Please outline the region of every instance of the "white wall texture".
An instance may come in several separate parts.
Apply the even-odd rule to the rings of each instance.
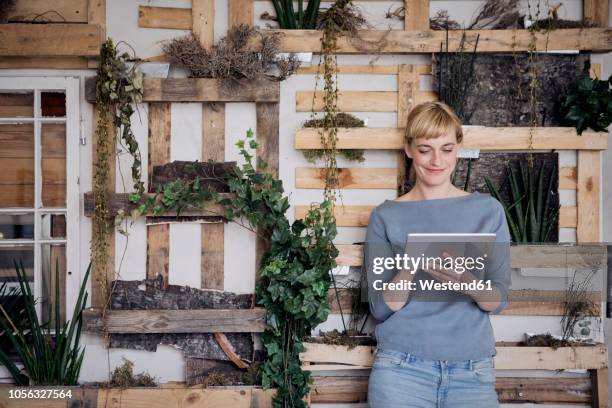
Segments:
[[[184,380],[184,362],[181,351],[169,346],[159,346],[156,352],[115,349],[106,350],[97,336],[84,335],[86,352],[80,381],[105,381],[109,372],[122,362],[122,357],[133,360],[136,371],[147,371],[163,382]],[[293,147],[294,130],[310,117],[309,113],[295,112],[295,93],[300,90],[314,90],[315,75],[296,75],[281,83],[280,124],[280,165],[279,174],[292,205],[319,202],[322,197],[322,190],[295,189],[294,168],[311,165]],[[190,7],[190,0],[135,0],[127,2],[107,0],[107,34],[116,41],[124,40],[130,43],[140,57],[149,57],[161,54],[159,42],[187,33],[183,30],[145,29],[137,27],[138,5],[181,7]],[[230,223],[225,225],[225,290],[251,294],[254,290],[255,262],[255,240],[253,234],[236,224]],[[170,230],[170,283],[200,287],[200,224],[172,224]],[[201,160],[201,104],[172,103],[171,160]],[[145,279],[146,262],[146,226],[141,218],[129,230],[129,238],[116,233],[116,266],[123,280]],[[497,340],[514,341],[521,340],[525,332],[560,332],[558,317],[491,316]],[[248,103],[228,103],[226,107],[225,160],[239,160],[234,143],[244,137],[247,129],[256,129],[255,105]],[[394,75],[368,76],[367,82],[359,75],[340,75],[339,86],[342,90],[362,90],[397,91],[397,81]],[[82,99],[81,107],[84,129],[88,130],[88,144],[80,147],[80,193],[91,191],[91,152],[92,106]],[[341,65],[374,63],[383,65],[430,63],[427,55],[341,55],[338,59]],[[612,149],[603,153],[602,185],[603,207],[603,241],[612,241],[612,190],[608,178],[612,171]],[[403,5],[397,1],[357,2],[374,29],[402,29],[402,22],[384,19],[385,12]],[[439,9],[447,9],[451,17],[462,23],[468,23],[482,1],[462,0],[432,1],[430,9],[431,16]],[[395,197],[395,190],[343,190],[343,199],[346,204],[376,204]],[[143,178],[147,179],[147,106],[143,103],[132,120],[134,132],[139,142],[143,159]],[[365,163],[347,162],[340,156],[338,166],[395,167],[395,153],[383,151],[366,151]],[[81,78],[95,75],[94,70],[0,70],[1,76],[77,76]],[[89,218],[81,216],[79,237],[81,274],[86,270],[90,255],[91,223]],[[396,113],[361,113],[354,115],[367,120],[368,127],[395,127]],[[552,281],[545,278],[529,278],[520,275],[519,271],[513,271],[513,288],[551,288]],[[128,154],[118,159],[116,191],[129,191],[131,187]],[[215,40],[225,35],[227,28],[227,3],[223,0],[216,0]],[[360,242],[365,238],[365,228],[340,227],[336,244]],[[565,0],[559,12],[560,18],[582,18],[581,0]],[[601,63],[603,78],[612,74],[612,53],[594,55],[591,61]],[[259,15],[265,11],[273,13],[271,2],[255,1],[256,24],[264,27],[270,22],[260,20]],[[555,373],[543,371],[505,371],[498,374],[505,376],[550,376]],[[342,328],[341,315],[330,315],[329,319],[314,331]],[[559,161],[562,166],[576,165],[576,153],[562,150]],[[575,191],[561,191],[561,203],[567,205],[575,204]],[[575,229],[562,228],[560,235],[561,241],[575,242]],[[172,68],[170,76],[184,76],[180,69]],[[604,319],[603,326],[606,332],[610,331],[608,319]],[[334,404],[314,404],[321,407],[341,407]],[[80,280],[80,273],[73,273],[72,279]],[[541,1],[541,10],[547,10],[545,1]],[[315,55],[312,63],[317,64],[319,58]],[[523,8],[527,11],[527,2],[523,0]],[[532,13],[537,9],[532,0]],[[605,337],[608,344],[612,332]],[[293,208],[288,214],[293,219]],[[367,328],[374,329],[370,321]]]

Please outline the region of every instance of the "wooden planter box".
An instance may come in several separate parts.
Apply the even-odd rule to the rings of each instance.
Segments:
[[[589,371],[590,377],[572,378],[537,378],[497,377],[496,388],[501,402],[571,403],[589,403],[595,407],[606,407],[608,399],[608,354],[607,347],[602,344],[590,347],[563,347],[555,349],[548,347],[528,347],[497,345],[497,354],[495,358],[495,368],[499,370],[532,370],[584,369]],[[304,343],[305,351],[300,353],[303,369],[311,371],[315,380],[311,388],[311,402],[316,403],[345,403],[366,401],[369,371],[374,361],[376,346],[358,346],[351,349],[347,346],[343,346],[314,343]]]
[[[123,389],[115,388],[99,388],[86,386],[70,387],[43,386],[39,387],[17,387],[10,385],[0,385],[0,407],[23,408],[68,408],[77,407],[100,408],[108,407],[119,408],[176,408],[190,406],[204,408],[230,407],[237,408],[265,408],[272,407],[272,399],[276,391],[274,389],[264,390],[260,387],[244,386],[211,387],[205,388],[199,385],[189,387],[182,383],[168,383],[153,387],[139,387]],[[71,390],[72,398],[56,399],[43,398],[33,399],[10,399],[9,391],[26,390]]]

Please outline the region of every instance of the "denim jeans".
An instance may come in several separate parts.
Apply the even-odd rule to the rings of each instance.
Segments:
[[[483,408],[500,407],[495,389],[495,376],[492,358],[477,360],[467,360],[453,361],[424,359],[411,354],[393,350],[378,349],[369,379],[368,390],[368,406],[372,408],[435,408]]]

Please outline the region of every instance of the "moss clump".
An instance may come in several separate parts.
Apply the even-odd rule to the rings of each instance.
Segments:
[[[348,113],[341,112],[336,115],[336,121],[338,128],[351,128],[364,127],[365,125],[364,121]],[[364,150],[360,149],[342,149],[338,152],[348,160],[362,162],[365,160],[364,154]],[[319,160],[324,157],[324,149],[309,149],[302,152],[307,161],[314,164]],[[319,128],[324,126],[324,118],[318,118],[316,119],[310,119],[303,124],[303,127],[308,128]]]
[[[591,345],[592,344],[586,342],[558,339],[554,337],[549,333],[541,334],[530,336],[524,341],[518,343],[519,346],[532,347],[550,347],[554,349],[561,347],[576,347],[580,346]]]
[[[336,329],[327,332],[319,331],[319,336],[315,337],[307,337],[303,340],[306,342],[333,345],[341,345],[348,346],[349,350],[360,345],[366,345],[373,346],[377,344],[372,337],[360,336],[356,333],[351,331],[347,332],[340,332]]]
[[[131,361],[123,358],[124,362],[121,366],[116,367],[111,376],[111,380],[106,385],[109,387],[125,388],[134,387],[156,387],[157,385],[155,378],[146,373],[141,373],[134,375],[133,371],[134,363]]]

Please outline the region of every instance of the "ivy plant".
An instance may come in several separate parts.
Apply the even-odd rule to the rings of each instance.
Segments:
[[[255,232],[259,231],[269,242],[269,248],[258,265],[260,278],[256,288],[257,304],[265,308],[267,325],[262,337],[267,357],[263,365],[262,385],[266,388],[275,388],[274,407],[308,407],[303,398],[307,395],[312,379],[310,372],[302,370],[298,354],[304,350],[303,341],[317,325],[327,320],[329,309],[327,295],[331,280],[329,272],[335,267],[338,251],[332,242],[337,233],[332,201],[327,199],[320,204],[311,208],[303,220],[288,221],[286,213],[290,206],[283,189],[282,182],[266,171],[267,164],[258,157],[255,162],[250,150],[258,148],[253,133],[250,129],[244,139],[236,144],[245,163],[241,166],[235,166],[226,179],[230,193],[229,197],[207,189],[206,182],[197,176],[191,180],[178,180],[169,182],[161,186],[157,193],[142,200],[131,215],[135,217],[146,213],[156,215],[171,212],[179,213],[185,209],[200,208],[205,201],[217,202],[223,210],[223,216],[229,221],[234,221]]]

